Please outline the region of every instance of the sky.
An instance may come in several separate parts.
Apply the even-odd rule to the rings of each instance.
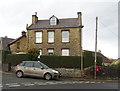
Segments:
[[[98,17],[98,36],[97,40],[98,42],[97,47],[97,51],[101,49],[101,53],[105,55],[107,57],[116,59],[119,57],[120,57],[118,54],[118,0],[0,0],[0,23],[1,27],[0,32],[0,37],[8,36],[8,38],[19,38],[17,37],[21,36],[21,31],[25,30],[26,32],[26,24],[30,25],[32,21],[32,15],[35,14],[36,11],[37,13],[39,21],[41,19],[48,19],[53,15],[55,15],[58,19],[61,18],[77,18],[77,12],[82,12],[82,22],[84,26],[84,27],[82,30],[82,44],[83,50],[87,50],[94,51],[95,49],[95,39],[96,21],[96,17]]]

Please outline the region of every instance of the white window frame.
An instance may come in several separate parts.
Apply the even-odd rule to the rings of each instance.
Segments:
[[[69,56],[70,50],[68,49],[62,49],[62,56]]]
[[[54,35],[54,31],[48,31],[48,43],[54,43]],[[53,34],[51,34],[52,32]]]
[[[38,31],[40,32],[35,32],[35,43],[42,43],[42,31]]]
[[[57,20],[56,17],[52,17],[50,20],[50,25],[56,25],[57,24]]]
[[[62,42],[65,43],[69,42],[69,31],[62,31]],[[65,34],[63,33],[67,33],[66,37],[65,35],[64,37]]]
[[[53,55],[54,53],[54,49],[52,48],[50,49],[48,49],[48,55]]]

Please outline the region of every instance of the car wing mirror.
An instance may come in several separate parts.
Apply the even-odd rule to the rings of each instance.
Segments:
[[[41,69],[44,69],[42,66]]]

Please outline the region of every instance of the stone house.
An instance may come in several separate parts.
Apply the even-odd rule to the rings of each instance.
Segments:
[[[67,56],[80,56],[81,50],[81,37],[83,25],[82,24],[82,13],[80,12],[77,13],[77,18],[66,18],[60,19],[53,15],[53,16],[48,19],[44,20],[38,20],[37,13],[34,14],[36,15],[32,15],[32,24],[30,26],[26,25],[27,33],[24,32],[25,35],[23,35],[19,38],[9,44],[9,46],[12,52],[27,52],[27,50],[29,50],[33,48],[37,48],[40,52],[40,55],[50,55]]]
[[[9,47],[11,52],[14,53],[27,52],[27,45],[26,40],[27,42],[26,32],[24,31],[22,31],[22,35],[18,38],[12,41],[8,44]]]

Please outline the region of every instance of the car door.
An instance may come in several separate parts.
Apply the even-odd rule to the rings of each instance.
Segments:
[[[39,62],[35,62],[33,68],[34,66],[34,73],[36,76],[43,77],[45,70],[41,65]]]
[[[24,74],[29,75],[33,75],[34,74],[33,70],[34,72],[33,62],[25,62],[24,67]]]

